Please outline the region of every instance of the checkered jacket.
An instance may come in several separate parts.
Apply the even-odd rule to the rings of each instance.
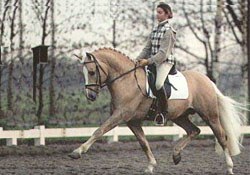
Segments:
[[[148,59],[150,65],[151,64],[155,63],[153,64],[159,65],[162,63],[167,61],[167,62],[171,64],[175,64],[175,59],[173,56],[173,49],[176,38],[176,33],[174,30],[167,21],[163,23],[160,23],[158,26],[154,27],[148,39],[146,46],[137,58],[138,59]]]

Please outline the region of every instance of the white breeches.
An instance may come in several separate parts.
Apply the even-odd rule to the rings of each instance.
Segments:
[[[162,65],[156,66],[157,75],[156,80],[156,81],[155,85],[157,90],[161,89],[164,84],[165,80],[171,69],[173,65],[174,64],[167,63],[169,62],[165,62],[161,64]]]

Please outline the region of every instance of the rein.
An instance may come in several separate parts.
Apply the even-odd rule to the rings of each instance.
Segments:
[[[131,69],[128,71],[122,74],[117,77],[114,78],[106,83],[105,83],[99,87],[101,87],[101,88],[111,84],[122,77],[134,71],[138,68],[140,68],[140,66],[136,67],[136,64],[135,67],[132,69]]]

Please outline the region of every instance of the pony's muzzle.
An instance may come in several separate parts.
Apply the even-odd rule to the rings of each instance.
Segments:
[[[86,95],[87,99],[91,101],[95,101],[97,97],[97,94],[93,92],[88,92]]]

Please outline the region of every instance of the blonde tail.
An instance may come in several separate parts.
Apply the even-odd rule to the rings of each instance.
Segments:
[[[223,95],[215,85],[215,87],[216,92],[218,99],[219,111],[220,119],[222,126],[225,131],[227,138],[227,145],[231,156],[234,156],[240,154],[242,145],[241,145],[243,138],[241,134],[241,126],[245,125],[247,120],[246,119],[245,115],[244,115],[238,110],[241,109],[246,110],[243,105],[237,102],[229,97]],[[215,147],[217,151],[215,152],[220,152],[223,150],[217,141]]]

